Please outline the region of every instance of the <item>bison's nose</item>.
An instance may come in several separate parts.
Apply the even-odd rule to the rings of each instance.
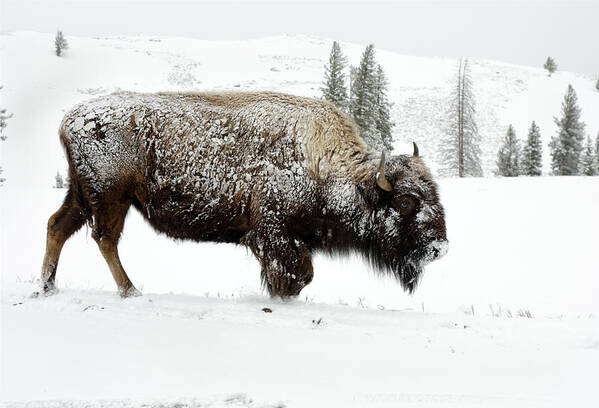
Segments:
[[[437,259],[442,257],[447,253],[448,249],[448,241],[446,240],[437,240],[432,242],[428,245],[429,253],[431,254],[431,258],[433,259]]]

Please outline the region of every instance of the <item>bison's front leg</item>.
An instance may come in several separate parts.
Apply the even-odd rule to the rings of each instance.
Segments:
[[[280,228],[268,228],[251,231],[243,238],[243,243],[249,247],[261,263],[261,276],[263,285],[267,288],[272,297],[278,296],[283,299],[293,296],[297,296],[304,287],[312,281],[313,271],[310,252],[307,246],[301,241]]]

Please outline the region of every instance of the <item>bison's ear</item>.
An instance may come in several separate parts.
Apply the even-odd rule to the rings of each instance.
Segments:
[[[387,179],[385,175],[385,153],[383,150],[380,162],[376,176],[376,180],[378,187],[387,192],[392,192],[393,188],[391,184]]]

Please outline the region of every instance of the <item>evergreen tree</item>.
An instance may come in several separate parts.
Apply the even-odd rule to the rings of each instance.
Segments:
[[[441,167],[441,173],[445,176],[456,177],[479,177],[483,175],[480,159],[481,151],[479,146],[480,138],[475,119],[476,113],[472,79],[470,75],[467,59],[460,59],[457,73],[455,86],[451,96],[448,113],[449,123],[447,131],[441,141],[440,153]]]
[[[325,68],[325,78],[321,90],[323,99],[327,100],[333,103],[341,109],[345,110],[348,106],[348,97],[344,71],[347,65],[347,60],[343,54],[338,43],[335,40],[332,47],[329,59],[329,64]]]
[[[599,173],[599,131],[598,131],[595,142],[595,146],[596,164],[596,169],[598,175]]]
[[[540,176],[542,173],[542,146],[539,128],[534,121],[533,121],[529,130],[528,137],[522,152],[522,156],[520,164],[520,174],[528,176]]]
[[[2,141],[6,140],[7,137],[3,134],[3,132],[7,125],[7,120],[12,117],[12,114],[8,115],[6,108],[0,108],[0,140]],[[2,90],[4,86],[0,86],[0,90]]]
[[[549,76],[557,70],[557,65],[553,59],[552,57],[548,57],[543,67],[549,72]]]
[[[1,107],[0,112],[0,141],[4,141],[8,138],[3,134],[4,129],[7,125],[7,119],[8,119],[13,116],[12,115],[8,115],[6,109]]]
[[[582,173],[587,176],[593,176],[597,175],[596,152],[593,152],[593,147],[592,142],[590,137],[587,137],[586,147],[585,147],[582,158]]]
[[[375,62],[374,46],[372,44],[367,46],[361,58],[360,64],[354,71],[354,76],[352,82],[350,112],[360,129],[361,136],[363,137],[368,145],[374,148],[378,148],[380,144],[377,139],[376,128],[376,108],[374,103],[375,71],[376,67]]]
[[[497,175],[508,177],[515,177],[519,175],[519,143],[512,125],[509,125],[507,132],[502,145],[498,153],[497,160]]]
[[[393,124],[390,120],[390,104],[387,97],[387,82],[382,68],[378,69],[375,59],[374,47],[372,44],[367,46],[361,58],[359,66],[351,69],[350,74],[351,87],[350,92],[350,103],[349,110],[360,130],[361,135],[370,147],[378,150],[391,149],[391,131]]]
[[[595,86],[596,90],[599,91],[599,78],[598,76]]]
[[[376,99],[375,103],[376,109],[376,128],[380,136],[383,146],[386,151],[390,151],[393,149],[392,142],[392,129],[394,125],[391,119],[391,115],[390,111],[392,106],[388,99],[387,92],[388,82],[382,67],[378,64],[375,73],[375,91],[374,95]]]
[[[65,182],[61,174],[57,170],[57,173],[55,177],[55,183],[54,188],[59,188],[61,189],[66,187]]]
[[[584,131],[585,125],[580,119],[581,112],[577,102],[577,97],[575,92],[571,85],[569,85],[561,108],[561,119],[553,118],[558,128],[558,134],[551,141],[549,145],[552,159],[551,167],[554,175],[579,175],[581,168],[580,157],[582,150],[582,144],[584,140]]]
[[[58,30],[56,34],[54,43],[55,47],[55,51],[56,55],[60,57],[61,56],[63,51],[69,48],[68,43],[62,32],[63,31]]]

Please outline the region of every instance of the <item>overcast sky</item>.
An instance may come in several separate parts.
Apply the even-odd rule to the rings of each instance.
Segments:
[[[502,0],[457,1],[453,0],[342,1],[338,0],[305,1],[281,0],[214,1],[166,0],[1,0],[1,31],[26,30],[53,32],[59,27],[68,36],[129,35],[183,36],[205,39],[244,39],[273,35],[302,33],[362,44],[374,43],[377,47],[411,55],[486,58],[526,65],[541,66],[548,55],[553,56],[561,69],[599,75],[599,0]]]

